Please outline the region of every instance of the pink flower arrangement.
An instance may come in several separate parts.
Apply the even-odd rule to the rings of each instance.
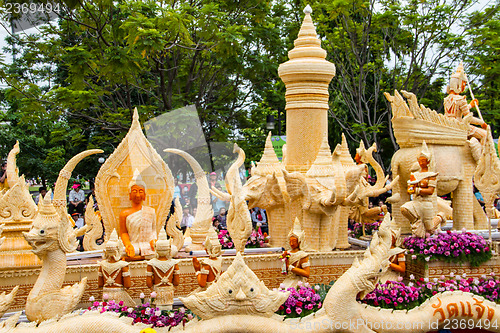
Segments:
[[[155,307],[148,302],[134,307],[128,307],[124,306],[123,301],[117,302],[111,300],[108,302],[99,302],[95,301],[88,309],[98,311],[101,313],[108,312],[112,312],[119,313],[121,318],[123,316],[133,318],[133,324],[138,323],[142,323],[146,325],[151,325],[151,327],[174,327],[182,323],[183,327],[189,320],[193,319],[193,314],[184,308],[169,311],[160,309]]]
[[[413,236],[405,238],[404,245],[410,255],[418,260],[427,262],[433,260],[442,260],[448,262],[454,262],[458,263],[469,262],[472,266],[476,267],[489,260],[492,255],[490,248],[487,242],[482,236],[464,231],[460,232],[454,231],[448,231],[435,234],[427,238],[421,238]]]
[[[257,227],[257,228],[253,230],[250,236],[247,241],[245,247],[250,248],[261,248],[266,247],[268,246],[269,236],[263,234],[260,227]]]
[[[289,288],[286,290],[280,289],[281,292],[290,291],[290,294],[287,300],[278,308],[277,314],[284,315],[288,318],[304,317],[320,309],[321,307],[321,297],[315,290],[306,283],[300,285],[295,288]]]
[[[362,230],[362,224],[358,222],[354,222],[354,224],[350,227],[348,231],[350,236],[354,238],[359,238],[363,235]],[[366,235],[371,235],[375,233],[378,229],[381,223],[380,221],[376,221],[372,223],[366,223],[365,226],[365,231]]]
[[[452,275],[447,279],[443,276],[439,279],[436,278],[431,281],[421,278],[417,280],[413,279],[407,284],[399,281],[387,281],[386,283],[380,284],[362,300],[357,301],[379,307],[401,310],[406,309],[410,309],[419,305],[438,293],[448,291],[458,291],[469,292],[481,296],[493,302],[500,303],[499,291],[500,289],[500,280],[496,279],[494,275],[489,277],[484,276],[480,278],[467,278],[464,276],[456,276]]]
[[[228,231],[226,230],[220,230],[218,234],[218,236],[219,242],[220,242],[223,249],[229,249],[234,248],[234,245]]]
[[[260,248],[267,247],[270,238],[267,234],[263,234],[260,227],[257,227],[251,234],[247,241],[246,246],[248,248]],[[223,229],[219,231],[218,236],[219,241],[223,249],[230,249],[235,248],[230,235],[228,231]]]

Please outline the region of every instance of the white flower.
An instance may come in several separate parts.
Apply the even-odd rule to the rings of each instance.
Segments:
[[[459,275],[458,275],[454,278],[458,281],[459,281],[463,278]]]
[[[425,283],[429,282],[429,278],[425,277],[427,278],[424,278],[424,282],[427,282]]]
[[[426,257],[425,256],[425,261],[429,262],[430,260],[430,256]]]
[[[410,276],[410,280],[414,280],[415,278],[415,277],[412,273]]]
[[[157,310],[156,312],[155,310],[155,316],[160,316],[161,314],[161,310]]]
[[[179,312],[181,313],[185,313],[186,309],[184,307],[180,307],[182,308],[179,308]]]
[[[480,282],[477,278],[473,280],[473,282],[475,285],[479,285]]]
[[[94,302],[95,300],[94,296],[90,296],[89,300],[90,302]]]
[[[169,317],[173,318],[174,317],[174,313],[172,311],[170,314],[169,312]]]
[[[450,275],[450,277],[454,277],[455,273],[454,275],[454,272],[451,272]]]
[[[145,294],[143,293],[140,294],[140,299],[144,299],[145,298]]]
[[[108,300],[109,296],[108,294],[103,294],[103,300]]]
[[[434,278],[433,281],[434,282],[438,282],[438,278]]]
[[[157,294],[154,290],[152,293],[151,291],[150,297],[152,298],[156,298],[157,296]]]
[[[304,286],[309,288],[310,286],[311,285],[307,282],[304,284],[306,285]]]
[[[486,279],[487,276],[484,274],[482,275],[481,276],[482,279]]]
[[[414,283],[413,282],[409,282],[408,285],[409,287],[413,287]]]
[[[467,231],[465,227],[463,228],[462,229],[462,233],[466,233],[466,231]]]
[[[411,258],[412,260],[416,260],[417,258],[417,256],[416,255],[412,255]]]
[[[440,278],[441,280],[445,280],[446,279],[444,275],[441,275]]]
[[[466,272],[465,274],[464,272],[462,275],[463,278],[466,278],[467,276]]]
[[[319,290],[320,288],[320,286],[319,285],[315,285],[314,288],[315,290]]]
[[[302,281],[298,281],[297,285],[299,286],[299,287],[303,285],[303,282]]]
[[[135,308],[129,307],[127,310],[128,313],[132,313],[134,309]]]

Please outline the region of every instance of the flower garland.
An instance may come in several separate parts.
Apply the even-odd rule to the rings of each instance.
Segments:
[[[195,316],[189,311],[182,307],[177,310],[161,310],[154,305],[154,297],[156,297],[156,293],[151,293],[151,302],[144,302],[144,294],[141,293],[141,304],[134,307],[125,307],[123,301],[115,302],[115,300],[108,300],[108,296],[104,293],[102,302],[95,301],[94,297],[90,297],[89,301],[93,303],[88,309],[89,310],[99,311],[100,313],[109,312],[119,313],[121,318],[124,316],[133,318],[133,324],[137,323],[141,323],[155,327],[175,327],[182,323],[183,326]]]
[[[313,313],[320,309],[322,305],[322,298],[317,292],[321,287],[317,285],[313,288],[307,283],[304,284],[299,280],[297,287],[288,289],[280,288],[279,290],[283,292],[290,291],[290,294],[287,300],[281,305],[276,313],[280,315],[283,315],[287,318],[291,318],[304,317]]]
[[[471,266],[476,267],[489,260],[493,256],[488,243],[482,236],[468,232],[464,228],[462,232],[450,231],[438,233],[426,238],[422,238],[411,236],[404,239],[404,246],[407,250],[407,253],[412,255],[412,259],[427,262],[435,260],[442,260],[448,262],[460,263],[469,262]]]
[[[400,310],[410,309],[420,305],[433,296],[440,292],[453,291],[458,291],[469,292],[483,297],[493,302],[500,303],[500,280],[496,278],[494,272],[488,276],[484,275],[480,278],[467,278],[466,274],[455,276],[452,272],[449,278],[442,276],[431,281],[427,278],[421,278],[417,280],[411,274],[409,283],[405,284],[400,277],[398,281],[387,281],[386,283],[380,284],[362,300],[358,300],[359,302],[379,307]]]

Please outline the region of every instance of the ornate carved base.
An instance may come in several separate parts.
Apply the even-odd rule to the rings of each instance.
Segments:
[[[319,283],[327,283],[340,277],[351,265],[355,257],[362,258],[363,251],[340,251],[336,252],[319,252],[310,254],[311,268],[311,277],[308,281],[312,284]],[[40,271],[40,268],[26,269],[12,268],[0,272],[0,292],[5,291],[10,292],[15,285],[20,285],[19,291],[9,311],[16,311],[24,308],[27,297]],[[285,276],[281,274],[281,263],[278,258],[279,254],[264,254],[260,255],[245,255],[244,259],[248,265],[265,284],[270,289],[279,287]],[[69,265],[66,271],[65,285],[70,285],[80,281],[84,276],[88,278],[87,285],[80,307],[86,308],[90,305],[88,301],[91,295],[97,300],[102,299],[102,290],[97,285],[97,264]],[[128,292],[136,302],[140,303],[139,298],[140,292],[148,296],[151,291],[146,285],[146,261],[130,262],[132,285]],[[185,296],[198,287],[192,264],[191,258],[180,259],[179,267],[181,272],[180,279],[180,284],[175,290],[174,297]],[[231,264],[234,257],[223,257],[223,271]]]
[[[449,263],[440,261],[433,261],[425,264],[420,261],[412,260],[410,255],[406,255],[406,273],[405,277],[407,280],[412,273],[417,278],[430,278],[428,279],[438,278],[442,275],[448,277],[452,272],[456,275],[461,275],[465,273],[468,277],[479,277],[486,274],[487,275],[493,272],[496,274],[500,274],[500,254],[495,254],[489,261],[478,267],[471,267],[468,263],[461,265],[453,263]]]

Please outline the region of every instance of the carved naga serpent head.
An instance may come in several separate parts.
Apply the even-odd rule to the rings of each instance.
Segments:
[[[77,248],[76,236],[73,231],[72,224],[68,215],[67,210],[66,192],[68,181],[75,166],[85,157],[94,154],[103,152],[102,150],[96,149],[85,151],[73,157],[60,172],[55,187],[53,201],[51,198],[52,194],[50,190],[40,202],[39,200],[38,210],[31,227],[28,233],[24,232],[23,235],[32,248],[34,253],[40,258],[46,256],[48,252],[55,251],[60,248],[64,252],[72,252]]]

